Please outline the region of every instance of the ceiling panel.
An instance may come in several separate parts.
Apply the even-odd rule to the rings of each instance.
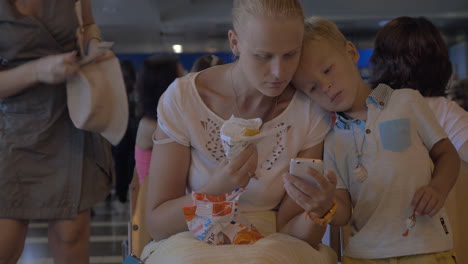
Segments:
[[[185,51],[189,52],[228,50],[227,39],[227,31],[231,26],[231,0],[92,0],[94,15],[103,32],[106,39],[116,41],[116,51],[129,52],[147,52],[170,51],[171,45],[176,43],[184,45]],[[467,34],[468,26],[468,0],[415,0],[411,1],[405,0],[386,1],[382,0],[355,0],[351,1],[337,0],[318,1],[302,0],[306,16],[318,15],[333,20],[347,36],[351,36],[353,41],[364,41],[372,37],[379,28],[379,22],[403,15],[416,16],[425,16],[429,18],[446,33],[455,34]]]

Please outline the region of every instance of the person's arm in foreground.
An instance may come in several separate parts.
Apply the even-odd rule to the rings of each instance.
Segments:
[[[326,214],[332,207],[334,200],[338,207],[331,223],[339,225],[344,225],[349,219],[351,212],[348,192],[344,190],[335,190],[337,182],[336,175],[332,172],[328,172],[326,177],[313,169],[309,169],[309,174],[313,177],[318,186],[313,186],[288,173],[284,175],[285,187],[287,193],[281,204],[278,214],[277,228],[280,232],[288,234],[301,239],[316,247],[321,241],[327,226],[322,226],[315,223],[308,217],[307,212],[308,211],[320,217]],[[309,158],[322,159],[323,144],[319,144],[309,149],[299,153],[298,157]]]
[[[167,238],[172,235],[188,230],[187,224],[184,217],[182,208],[186,205],[192,202],[191,194],[185,194],[188,180],[188,176],[191,159],[191,155],[190,148],[174,142],[163,144],[155,144],[153,148],[149,176],[149,181],[147,211],[147,223],[151,235],[156,241]],[[249,172],[254,172],[257,165],[257,152],[254,146],[250,145],[236,158],[229,162],[225,161],[221,163],[216,173],[211,178],[211,180],[198,190],[196,192],[212,195],[223,195],[237,188],[246,186],[250,179]],[[158,140],[169,138],[158,126],[154,136]]]
[[[79,68],[75,65],[76,59],[76,52],[62,54],[49,56],[29,62],[12,69],[0,71],[0,99],[6,98],[17,94],[21,92],[35,84],[40,82],[54,84],[60,83],[65,81],[67,77],[76,72]]]
[[[446,138],[436,143],[429,152],[429,154],[434,164],[434,169],[430,184],[422,187],[416,192],[413,198],[412,205],[417,215],[427,215],[434,216],[443,206],[449,194],[457,179],[460,167],[460,159],[456,150],[448,139]]]

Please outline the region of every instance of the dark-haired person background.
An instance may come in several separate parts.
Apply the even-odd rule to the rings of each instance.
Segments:
[[[148,174],[153,145],[152,136],[157,126],[157,106],[160,97],[175,79],[184,75],[184,70],[177,56],[154,56],[146,59],[143,63],[142,67],[139,72],[136,86],[137,96],[137,108],[141,118],[138,125],[135,149],[135,163],[140,185]]]
[[[136,113],[136,106],[134,89],[136,78],[136,73],[135,68],[132,62],[128,60],[125,60],[120,63],[125,84],[128,101],[129,113],[129,118],[126,132],[125,132],[124,136],[118,145],[112,147],[112,152],[114,160],[115,176],[115,195],[117,199],[117,203],[124,204],[128,201],[128,188],[133,176],[133,171],[135,166],[134,153],[136,133],[138,124]],[[125,207],[123,206],[117,206],[116,209],[121,213]]]
[[[370,60],[371,64],[371,83],[373,87],[381,83],[386,83],[395,89],[410,88],[417,90],[423,95],[442,127],[457,150],[461,158],[465,163],[462,168],[458,181],[454,187],[446,202],[447,211],[452,224],[454,241],[454,248],[458,256],[459,263],[466,263],[468,259],[466,248],[468,233],[468,229],[465,224],[468,220],[468,210],[464,204],[467,198],[466,189],[468,185],[468,172],[465,165],[468,160],[468,113],[455,103],[445,98],[447,84],[452,74],[452,67],[449,57],[447,46],[441,34],[431,21],[423,17],[399,17],[392,20],[379,30],[376,37],[373,54]]]
[[[191,72],[198,72],[214,66],[221,65],[225,63],[222,59],[215,55],[205,55],[200,57],[194,62],[194,63],[191,69]]]
[[[371,67],[371,75],[370,82],[372,87],[376,87],[380,83],[384,83],[396,89],[409,88],[417,90],[423,95],[458,152],[463,161],[468,162],[468,113],[455,103],[446,98],[446,88],[452,73],[452,66],[449,58],[447,46],[441,34],[431,21],[423,17],[399,17],[392,20],[379,30],[376,37],[373,54],[370,59]]]

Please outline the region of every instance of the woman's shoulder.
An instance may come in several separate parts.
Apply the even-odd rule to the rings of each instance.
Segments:
[[[196,76],[196,73],[190,73],[186,75],[178,78],[177,78],[171,83],[162,96],[163,100],[167,101],[168,100],[173,103],[177,101],[181,101],[178,103],[184,103],[182,102],[193,98],[194,92],[194,80]]]
[[[194,80],[194,84],[196,89],[202,98],[206,99],[207,98],[212,98],[212,97],[216,98],[216,95],[219,95],[224,86],[226,82],[224,77],[228,68],[227,64],[218,66],[211,67],[200,72],[195,76]]]
[[[136,139],[136,146],[137,146],[141,149],[151,149],[153,145],[152,136],[157,127],[157,121],[152,119],[143,117],[140,121],[138,127]]]

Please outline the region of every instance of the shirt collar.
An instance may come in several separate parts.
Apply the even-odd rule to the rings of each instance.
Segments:
[[[367,105],[371,104],[375,104],[379,109],[383,110],[387,103],[390,98],[391,95],[394,90],[392,88],[385,84],[381,83],[374,89],[373,89],[371,93],[366,100]]]
[[[366,105],[375,104],[378,109],[383,110],[389,100],[391,95],[394,90],[387,85],[381,83],[374,89],[372,91],[366,100]],[[337,128],[344,129],[351,129],[352,125],[358,121],[356,120],[350,120],[345,117],[343,113],[337,113],[337,118],[335,124]]]

